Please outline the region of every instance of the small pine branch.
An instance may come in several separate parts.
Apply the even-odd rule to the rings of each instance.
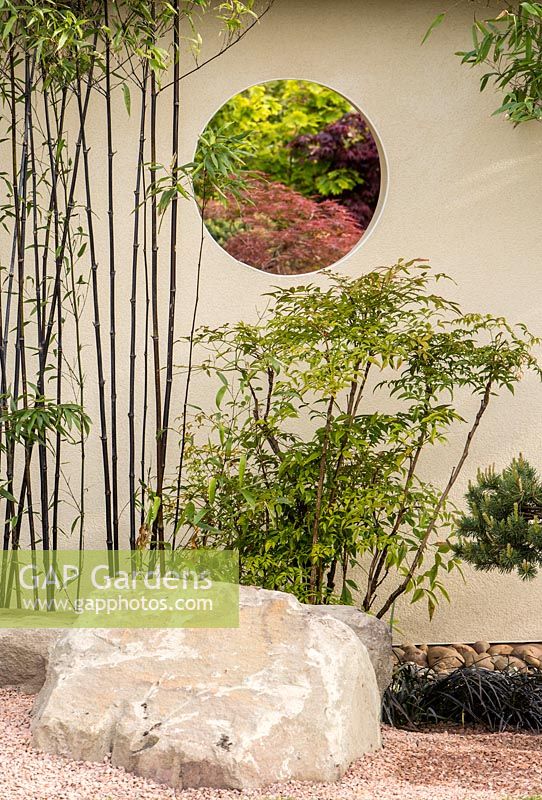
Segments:
[[[460,518],[458,526],[459,542],[453,547],[457,556],[480,570],[487,571],[495,569],[504,573],[516,572],[524,580],[535,578],[542,563],[542,483],[537,472],[521,455],[499,474],[493,468],[478,472],[476,483],[470,483],[466,498],[469,512]]]

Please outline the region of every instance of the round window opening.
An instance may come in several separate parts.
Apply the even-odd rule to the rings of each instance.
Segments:
[[[255,85],[236,95],[221,107],[206,126],[197,149],[196,160],[205,165],[196,184],[196,193],[207,229],[216,242],[235,259],[265,272],[284,275],[310,273],[333,265],[349,253],[365,235],[377,208],[381,185],[380,159],[375,139],[363,115],[343,95],[318,83],[300,80],[276,80]]]

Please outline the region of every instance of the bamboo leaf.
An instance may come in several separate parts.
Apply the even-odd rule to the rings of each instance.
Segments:
[[[432,22],[425,34],[422,40],[422,45],[424,44],[435,29],[442,24],[446,16],[446,11],[438,14]]]
[[[131,99],[130,90],[129,86],[125,83],[122,87],[124,103],[129,117],[131,114]]]
[[[216,476],[213,476],[209,484],[208,497],[209,502],[211,505],[214,501],[216,494],[217,484],[218,482]]]
[[[219,409],[220,407],[223,399],[226,392],[228,388],[226,385],[222,385],[219,389],[216,395],[215,402],[216,405]]]
[[[12,15],[8,20],[4,27],[2,34],[2,39],[4,40],[8,38],[14,26],[17,21],[17,15]]]

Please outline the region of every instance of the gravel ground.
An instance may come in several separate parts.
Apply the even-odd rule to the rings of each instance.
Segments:
[[[542,737],[522,734],[499,734],[448,732],[414,733],[383,729],[384,749],[357,762],[337,785],[315,785],[294,783],[271,787],[264,792],[237,793],[232,791],[186,790],[178,793],[135,777],[109,765],[77,762],[36,752],[31,748],[29,726],[32,698],[7,690],[0,691],[0,800],[172,800],[176,798],[183,800],[289,800],[494,800],[498,798],[521,797],[542,793]]]

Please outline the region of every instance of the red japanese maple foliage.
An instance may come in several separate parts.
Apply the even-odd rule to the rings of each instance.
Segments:
[[[250,184],[239,199],[229,198],[226,205],[215,200],[208,203],[205,216],[211,230],[217,225],[227,224],[232,232],[222,243],[225,250],[238,260],[267,272],[278,274],[294,274],[310,272],[332,265],[349,252],[363,235],[364,230],[349,211],[337,202],[328,200],[321,202],[308,198],[280,183],[267,180],[263,176]]]
[[[381,177],[380,158],[375,140],[366,122],[360,113],[347,113],[338,120],[328,125],[321,131],[315,134],[298,136],[288,145],[297,158],[324,165],[330,170],[345,168],[358,173],[362,179],[362,183],[353,190],[344,192],[335,198],[338,202],[347,207],[362,227],[366,229],[374,214],[380,193]]]

